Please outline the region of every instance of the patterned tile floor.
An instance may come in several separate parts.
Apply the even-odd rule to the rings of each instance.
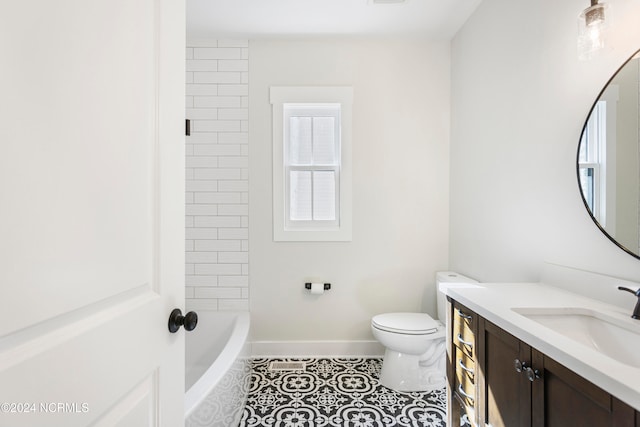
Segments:
[[[250,390],[240,427],[261,426],[284,427],[319,427],[323,426],[362,427],[397,426],[446,427],[446,389],[429,392],[397,392],[380,385],[378,381],[382,360],[366,358],[354,359],[321,359],[253,359]],[[305,362],[307,369],[295,371],[270,371],[270,364],[273,360],[290,362],[295,361]]]

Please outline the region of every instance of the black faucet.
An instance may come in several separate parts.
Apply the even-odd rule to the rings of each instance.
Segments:
[[[635,319],[640,319],[640,289],[636,290],[638,291],[632,291],[634,290],[625,287],[619,286],[618,289],[621,290],[629,292],[633,294],[637,297],[638,297],[638,300],[634,309],[633,313],[631,317]]]

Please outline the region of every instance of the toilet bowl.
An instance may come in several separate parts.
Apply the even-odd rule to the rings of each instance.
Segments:
[[[372,317],[371,327],[374,337],[386,348],[380,378],[380,383],[389,388],[401,391],[421,391],[438,389],[444,387],[446,383],[445,371],[445,326],[425,313],[386,313]]]
[[[448,283],[476,283],[473,279],[451,272],[438,272],[436,276],[436,288],[438,315],[439,320],[435,320],[428,313],[385,313],[374,316],[371,321],[371,327],[374,337],[386,348],[380,378],[380,384],[389,388],[400,391],[428,391],[444,388],[446,383],[446,297],[444,290]]]

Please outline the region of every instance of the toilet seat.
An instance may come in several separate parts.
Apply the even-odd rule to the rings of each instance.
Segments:
[[[441,325],[429,315],[425,313],[385,313],[373,317],[371,322],[373,327],[380,330],[388,332],[409,335],[427,335],[435,333]]]

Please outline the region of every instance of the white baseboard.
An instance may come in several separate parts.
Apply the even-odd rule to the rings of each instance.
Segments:
[[[378,341],[371,341],[257,341],[251,342],[251,353],[252,357],[360,357],[383,357],[385,349]]]

